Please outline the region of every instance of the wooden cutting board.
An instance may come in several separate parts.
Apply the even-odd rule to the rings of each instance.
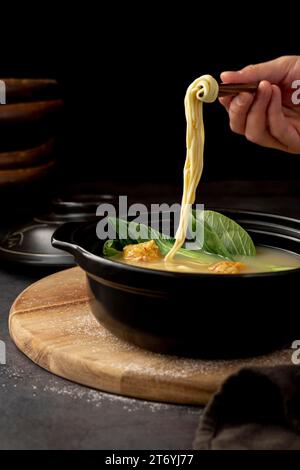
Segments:
[[[32,285],[20,294],[12,306],[9,319],[10,334],[19,349],[38,365],[57,375],[94,388],[121,395],[165,402],[187,404],[205,404],[227,376],[244,366],[291,364],[291,350],[287,349],[257,358],[225,361],[190,359],[155,354],[141,349],[116,338],[97,322],[90,312],[84,272],[79,268],[72,268],[49,276]]]

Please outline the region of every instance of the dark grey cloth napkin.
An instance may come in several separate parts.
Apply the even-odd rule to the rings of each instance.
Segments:
[[[194,449],[199,449],[274,450],[300,450],[300,366],[290,365],[265,368],[246,368],[229,377],[214,396],[205,409],[197,431],[194,443]]]

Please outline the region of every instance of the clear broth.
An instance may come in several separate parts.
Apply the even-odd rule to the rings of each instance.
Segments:
[[[300,268],[300,256],[283,250],[263,246],[259,246],[257,249],[257,254],[253,257],[235,257],[235,261],[239,261],[245,264],[245,269],[241,270],[241,274],[254,273],[281,271],[298,268]],[[215,274],[208,270],[209,265],[177,255],[173,260],[167,263],[162,258],[154,262],[150,262],[131,260],[126,260],[119,256],[114,257],[115,260],[129,265],[150,269],[177,272],[196,273]],[[216,263],[216,258],[212,258],[212,264]],[[222,257],[218,260],[222,261]]]

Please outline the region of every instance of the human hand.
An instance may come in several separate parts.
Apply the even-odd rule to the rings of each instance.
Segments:
[[[235,97],[226,97],[220,98],[221,104],[225,107],[229,114],[231,128],[234,132],[244,135],[250,141],[263,146],[282,150],[291,153],[300,153],[300,105],[293,103],[293,97],[300,97],[299,89],[300,83],[300,56],[284,56],[277,59],[256,65],[250,65],[237,72],[223,72],[220,77],[224,83],[237,83],[260,82],[256,94],[242,93]],[[291,85],[298,79],[298,91]]]

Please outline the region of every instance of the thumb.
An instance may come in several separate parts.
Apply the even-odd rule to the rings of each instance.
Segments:
[[[259,82],[265,80],[269,81],[275,84],[279,83],[286,75],[288,71],[288,64],[287,57],[280,57],[280,58],[270,61],[253,65],[249,65],[238,71],[234,72],[230,71],[221,73],[221,78],[224,83],[238,83]]]

